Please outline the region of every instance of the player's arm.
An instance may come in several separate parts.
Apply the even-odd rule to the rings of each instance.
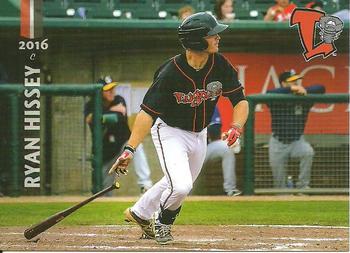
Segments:
[[[142,144],[142,142],[146,136],[150,131],[151,126],[152,128],[153,123],[153,119],[149,114],[142,110],[141,110],[136,117],[136,118],[128,144],[130,146],[136,149],[141,142]]]
[[[233,122],[231,123],[231,127],[228,131],[223,134],[223,139],[227,141],[227,145],[230,147],[234,147],[239,144],[239,138],[242,132],[243,132],[243,128],[245,124],[248,117],[249,110],[249,106],[247,100],[243,99],[242,98],[235,106],[234,104],[233,115]]]
[[[325,87],[322,85],[313,85],[305,88],[308,94],[324,94],[326,91]]]
[[[115,105],[108,109],[113,112],[118,112],[122,114],[124,117],[126,114],[126,108],[122,103],[118,103],[120,104]]]
[[[109,174],[111,174],[114,172],[118,174],[121,173],[126,175],[128,171],[127,168],[129,164],[133,157],[137,147],[143,140],[150,131],[153,124],[153,118],[149,114],[142,110],[141,110],[136,117],[132,132],[127,144],[124,148],[123,152],[117,159],[110,169]]]
[[[249,106],[247,100],[240,100],[234,108],[233,113],[233,119],[232,126],[236,126],[242,129],[246,122],[248,117],[249,110]]]
[[[110,169],[109,173],[113,173],[113,172],[125,174],[127,173],[127,168],[135,152],[137,147],[143,140],[148,133],[149,133],[155,119],[163,113],[158,109],[163,107],[164,101],[166,101],[166,94],[162,92],[161,85],[162,83],[160,79],[156,79],[150,88],[147,92],[141,105],[141,110],[136,117],[134,125],[132,131],[131,135],[126,145],[122,154],[118,157],[116,161]]]
[[[127,113],[126,104],[125,100],[122,96],[118,95],[114,97],[114,105],[109,108],[109,111],[116,112],[118,112],[121,113],[124,117]]]
[[[238,79],[238,74],[236,70],[232,66],[232,65],[227,62],[224,66],[226,67],[226,72],[225,79],[229,81],[224,83],[223,95],[229,98],[233,107],[233,122],[231,123],[231,127],[228,132],[223,134],[223,139],[227,140],[227,144],[229,147],[233,147],[239,144],[239,138],[247,119],[249,111],[248,103],[243,92],[244,88],[241,84]]]
[[[266,94],[290,94],[291,92],[291,87],[277,87],[279,88],[270,89],[266,91]]]

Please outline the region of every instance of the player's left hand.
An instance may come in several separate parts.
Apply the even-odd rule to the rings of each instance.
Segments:
[[[223,140],[226,140],[229,147],[233,147],[238,144],[239,144],[239,138],[242,132],[241,128],[235,125],[233,125],[229,130],[229,131],[224,133],[223,136]]]
[[[133,148],[126,147],[122,153],[117,159],[109,171],[109,174],[112,174],[114,171],[118,176],[121,172],[121,174],[127,175],[128,171],[127,168],[129,164],[133,158],[135,150],[131,149]]]

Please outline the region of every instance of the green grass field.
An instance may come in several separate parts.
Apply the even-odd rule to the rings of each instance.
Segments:
[[[175,224],[212,225],[231,225],[238,224],[242,225],[255,224],[315,225],[349,226],[349,203],[346,201],[254,201],[193,201],[184,203],[181,214]],[[62,210],[71,206],[76,203],[0,203],[0,226],[27,226],[38,222]],[[91,203],[77,211],[73,214],[61,222],[62,225],[101,225],[124,224],[123,217],[123,210],[133,203],[123,202],[96,202]]]

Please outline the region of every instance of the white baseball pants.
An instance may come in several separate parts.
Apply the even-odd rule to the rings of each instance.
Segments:
[[[143,148],[143,144],[141,143],[138,147],[133,159],[135,172],[137,177],[137,183],[140,187],[144,187],[148,189],[152,186],[152,182],[150,178],[150,174],[151,174],[147,159],[145,152]]]
[[[206,128],[198,133],[182,130],[178,128],[168,126],[165,122],[158,118],[153,126],[151,130],[152,137],[164,175],[164,177],[149,189],[135,204],[132,208],[133,212],[142,219],[150,219],[155,212],[162,206],[163,209],[175,210],[180,207],[185,198],[190,192],[194,182],[198,176],[202,167],[205,157],[207,145],[207,133]]]

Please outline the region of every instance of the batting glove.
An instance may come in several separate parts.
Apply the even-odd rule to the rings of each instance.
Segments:
[[[239,138],[242,132],[240,126],[236,125],[232,125],[228,132],[225,132],[223,135],[223,140],[225,140],[227,141],[227,145],[231,148],[235,147],[236,145],[240,144],[240,142]]]
[[[114,171],[118,176],[120,173],[126,175],[128,172],[127,168],[130,162],[133,158],[135,151],[135,149],[129,145],[128,145],[124,147],[124,151],[122,153],[117,159],[109,171],[109,174],[112,174]]]

